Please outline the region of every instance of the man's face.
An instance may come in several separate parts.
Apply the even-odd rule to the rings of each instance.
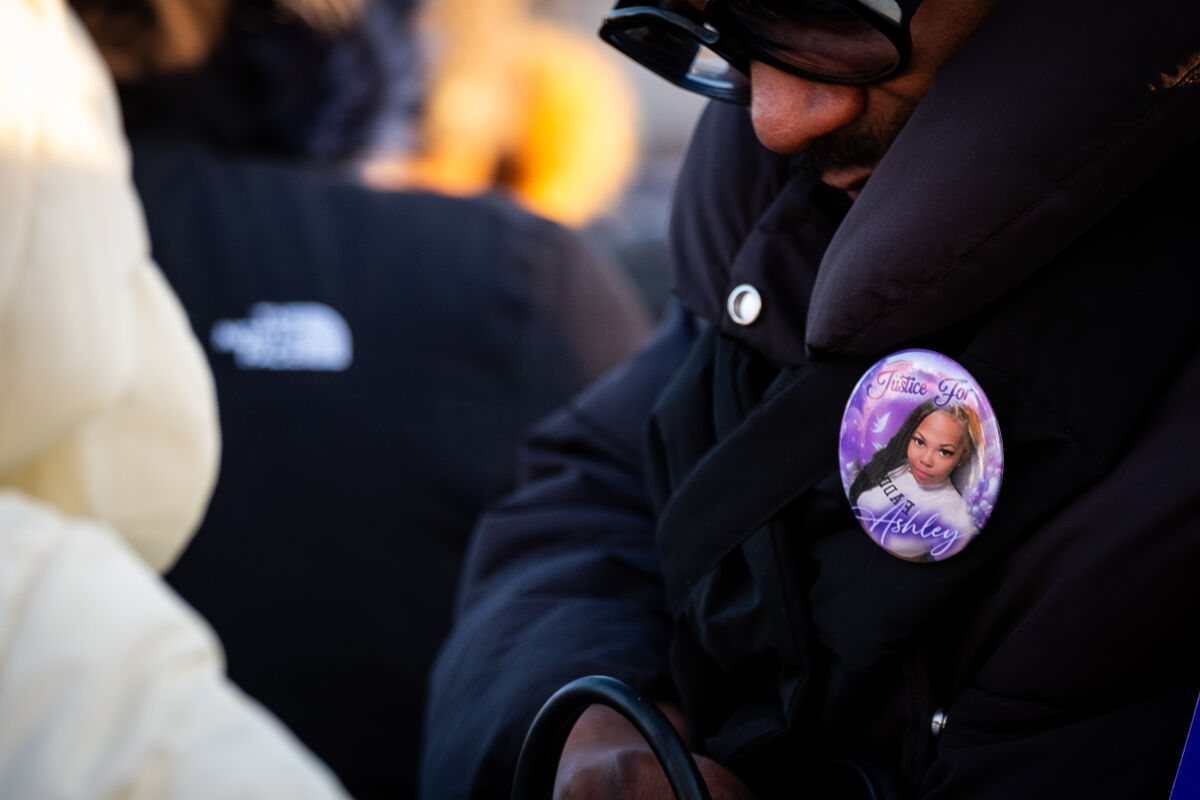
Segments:
[[[760,62],[751,62],[751,116],[758,138],[769,149],[785,154],[807,149],[817,163],[825,183],[856,197],[932,82],[938,67],[965,42],[972,31],[982,22],[997,0],[925,0],[912,19],[912,55],[908,66],[901,74],[878,84],[855,86],[821,83],[787,73]]]

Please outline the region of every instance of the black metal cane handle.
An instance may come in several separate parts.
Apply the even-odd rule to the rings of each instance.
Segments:
[[[680,800],[712,800],[707,787],[688,749],[673,726],[658,707],[643,698],[624,682],[605,676],[590,676],[570,682],[557,691],[542,707],[528,730],[517,764],[512,793],[512,800],[551,800],[561,751],[573,726],[588,706],[598,704],[613,708],[632,723],[646,740],[663,767],[675,796]]]

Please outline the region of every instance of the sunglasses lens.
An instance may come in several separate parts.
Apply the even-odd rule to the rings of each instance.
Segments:
[[[713,21],[723,34],[738,37],[750,53],[760,53],[809,74],[847,81],[868,81],[892,73],[902,59],[894,43],[873,24],[844,5],[833,0],[814,0],[802,3],[766,4],[749,0],[732,0],[719,5],[719,18]]]
[[[645,24],[624,26],[619,30],[601,30],[603,38],[639,63],[678,85],[711,97],[745,103],[749,85],[747,78],[739,71],[683,30],[655,20],[648,20]]]

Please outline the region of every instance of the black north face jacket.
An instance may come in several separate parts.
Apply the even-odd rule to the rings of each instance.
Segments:
[[[222,642],[232,680],[276,715],[332,769],[357,800],[413,797],[427,672],[451,622],[455,582],[475,517],[514,485],[516,445],[525,429],[631,352],[649,331],[636,296],[610,265],[590,252],[573,233],[494,198],[466,199],[407,192],[377,193],[314,167],[228,155],[176,138],[134,137],[134,173],[156,259],[183,304],[209,358],[218,394],[223,440],[221,475],[202,527],[166,579],[214,627]],[[596,329],[621,328],[597,342]]]
[[[426,720],[425,797],[503,796],[524,729],[540,702],[566,680],[593,672],[620,676],[652,696],[678,699],[711,755],[739,771],[760,797],[802,797],[824,765],[847,755],[883,765],[912,797],[1164,797],[1169,791],[1200,684],[1197,654],[1200,481],[1192,465],[1200,442],[1194,423],[1200,368],[1197,346],[1200,233],[1190,220],[1200,167],[1199,11],[1181,2],[1154,2],[1135,11],[1007,0],[947,65],[853,207],[816,181],[802,163],[759,148],[743,110],[714,105],[700,124],[680,181],[672,233],[676,292],[685,306],[646,352],[545,424],[530,446],[528,483],[479,526],[460,595],[458,624],[440,657]],[[857,378],[881,356],[912,346],[945,352],[973,373],[993,405],[1005,443],[1005,482],[987,527],[960,555],[931,565],[900,561],[873,544],[851,515],[838,475],[837,440],[842,411]],[[752,325],[740,326],[724,310],[729,291],[746,282],[760,290],[764,308]],[[930,721],[940,711],[948,721],[936,736]]]

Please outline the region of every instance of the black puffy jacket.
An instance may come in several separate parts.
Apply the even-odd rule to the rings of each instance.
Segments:
[[[597,671],[614,674],[657,696],[678,698],[710,753],[736,769],[762,797],[799,795],[820,765],[843,755],[873,758],[919,797],[1164,797],[1169,789],[1200,683],[1192,615],[1200,546],[1200,481],[1192,466],[1200,439],[1192,423],[1200,375],[1195,312],[1200,234],[1190,222],[1192,188],[1200,177],[1197,10],[1181,2],[1155,2],[1134,12],[1075,2],[1007,1],[948,63],[852,208],[815,181],[801,160],[777,157],[758,146],[743,110],[715,105],[702,119],[680,179],[672,233],[675,287],[686,312],[637,361],[548,422],[532,445],[530,482],[478,528],[454,632],[441,654],[426,722],[423,786],[426,797],[503,796],[523,728],[541,700],[566,679]],[[936,565],[901,562],[875,546],[851,517],[838,476],[837,439],[842,410],[858,376],[879,357],[910,346],[939,350],[967,366],[992,401],[1005,443],[1006,478],[989,525],[964,552]],[[760,289],[763,313],[747,327],[725,315],[726,295],[744,282]],[[938,710],[949,719],[938,738],[929,723]]]

